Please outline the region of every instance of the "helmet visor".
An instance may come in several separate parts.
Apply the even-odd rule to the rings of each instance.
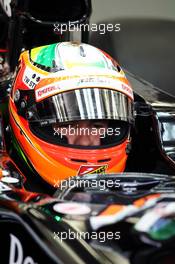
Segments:
[[[38,122],[40,126],[43,126],[59,122],[68,122],[84,120],[103,120],[101,119],[126,121],[127,122],[132,123],[133,119],[133,105],[132,100],[125,95],[117,91],[112,90],[108,89],[90,88],[86,88],[82,89],[74,90],[55,95],[44,100],[34,104],[28,110],[29,122]]]

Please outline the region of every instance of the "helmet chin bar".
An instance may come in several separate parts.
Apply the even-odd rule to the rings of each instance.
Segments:
[[[9,54],[9,58],[10,70],[14,71],[16,65],[21,51],[25,49],[30,49],[34,47],[41,46],[49,44],[56,42],[69,41],[73,41],[88,42],[88,38],[89,34],[86,27],[82,30],[78,31],[69,31],[68,25],[70,24],[77,27],[81,24],[89,24],[89,20],[91,13],[91,0],[81,0],[71,1],[65,0],[61,1],[51,0],[47,5],[47,2],[39,0],[14,0],[11,5],[11,17],[9,17],[8,44]],[[63,25],[61,24],[65,24],[66,30],[62,31],[54,30],[55,27]],[[69,6],[70,13],[67,8]]]

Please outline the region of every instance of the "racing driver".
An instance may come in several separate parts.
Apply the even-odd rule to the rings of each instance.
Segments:
[[[22,154],[24,163],[27,160],[30,165],[39,177],[52,187],[57,187],[61,181],[71,176],[79,175],[81,176],[88,173],[102,173],[123,172],[125,168],[128,154],[127,150],[130,143],[130,131],[133,121],[133,91],[123,71],[117,62],[107,54],[101,50],[88,44],[73,42],[63,42],[31,49],[22,53],[19,60],[19,64],[9,101],[9,112],[11,129]]]

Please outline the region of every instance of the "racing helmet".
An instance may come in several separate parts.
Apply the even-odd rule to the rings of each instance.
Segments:
[[[88,44],[73,42],[62,42],[35,48],[23,52],[20,57],[15,79],[13,84],[9,102],[9,113],[11,129],[16,141],[22,152],[42,179],[52,186],[56,187],[61,181],[71,176],[77,175],[81,176],[88,173],[103,173],[122,172],[125,168],[127,157],[127,148],[130,143],[130,128],[133,122],[133,91],[123,71],[117,62],[107,54],[101,50]],[[102,121],[107,123],[107,127],[100,135],[100,144],[91,146],[87,145],[71,144],[68,141],[64,133],[57,133],[56,126],[66,129],[70,128],[70,124],[78,124],[85,121],[92,122]],[[74,125],[74,134],[77,128]],[[97,133],[94,129],[93,134]]]

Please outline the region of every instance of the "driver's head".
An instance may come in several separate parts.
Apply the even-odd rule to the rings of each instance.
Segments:
[[[37,172],[45,181],[53,186],[58,184],[60,180],[65,179],[70,176],[81,175],[88,173],[121,172],[125,169],[127,157],[126,149],[130,141],[130,127],[133,121],[133,94],[132,89],[124,73],[118,64],[108,55],[102,51],[90,45],[81,43],[63,42],[32,49],[21,54],[18,72],[13,86],[9,105],[10,111],[10,121],[14,134],[17,139],[19,146]]]

